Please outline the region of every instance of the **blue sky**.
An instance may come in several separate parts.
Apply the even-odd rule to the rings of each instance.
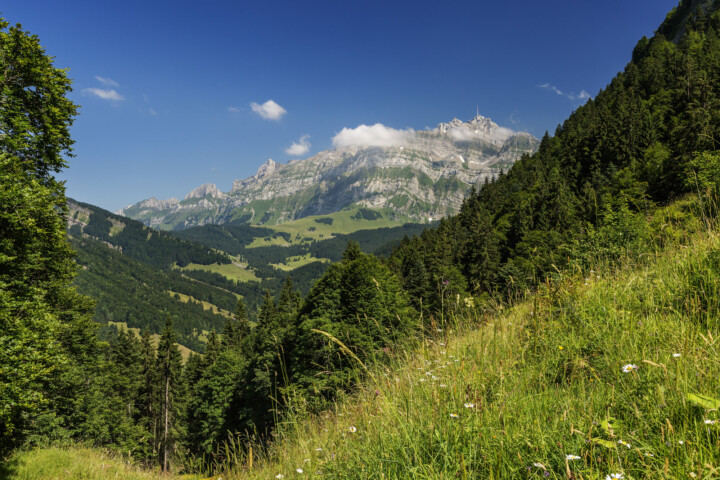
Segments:
[[[500,125],[541,136],[546,130],[552,132],[588,95],[595,96],[629,60],[634,44],[644,35],[650,36],[678,0],[445,1],[337,0],[320,1],[176,0],[127,0],[110,2],[95,0],[2,0],[1,16],[37,35],[59,68],[68,68],[75,88],[71,98],[82,107],[72,129],[76,155],[63,175],[71,197],[113,210],[149,197],[180,197],[206,181],[228,192],[234,178],[248,178],[268,157],[283,163],[332,147],[332,138],[343,129],[379,123],[393,128],[421,130],[456,117],[468,121],[477,109]]]

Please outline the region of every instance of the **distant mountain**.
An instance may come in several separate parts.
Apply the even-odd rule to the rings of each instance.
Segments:
[[[294,160],[286,164],[279,164],[270,159],[261,166],[256,174],[243,180],[235,180],[231,192],[223,193],[214,184],[205,184],[191,191],[183,200],[151,198],[115,212],[159,229],[176,230],[206,224],[275,224],[312,215],[325,215],[354,206],[375,209],[391,208],[398,221],[425,221],[456,213],[470,187],[495,176],[503,169],[507,170],[522,154],[535,152],[539,142],[535,137],[498,126],[488,118],[478,116],[466,123],[456,119],[426,131],[406,131],[400,140],[395,139],[390,146],[360,146],[347,143],[304,160]]]

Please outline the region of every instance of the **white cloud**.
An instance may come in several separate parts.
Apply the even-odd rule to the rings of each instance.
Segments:
[[[269,100],[261,105],[254,102],[253,101],[250,105],[253,111],[259,114],[262,118],[272,120],[279,120],[287,111],[281,106],[272,100]]]
[[[113,80],[112,79],[99,76],[95,75],[95,79],[104,85],[110,87],[119,87],[119,84]]]
[[[82,91],[94,95],[102,99],[107,100],[116,101],[120,101],[125,100],[123,96],[113,89],[106,90],[97,88],[87,88]]]
[[[582,100],[589,99],[590,97],[589,93],[585,90],[581,90],[581,92],[577,95],[572,95],[572,94],[568,97],[572,100]]]
[[[499,142],[503,142],[516,133],[512,130],[504,127],[500,127],[490,132],[479,132],[473,128],[463,127],[456,127],[448,130],[447,133],[457,142],[467,142],[475,140],[487,140]]]
[[[563,96],[565,94],[555,86],[548,83],[544,83],[544,84],[538,86],[541,88],[549,90],[559,95]]]
[[[158,113],[153,109],[151,108],[147,111],[151,114],[150,115],[154,116],[158,116]]]
[[[232,106],[228,106],[230,107],[227,107],[227,111],[231,113],[238,113],[241,111],[240,108]]]
[[[570,93],[566,93],[559,89],[555,86],[548,83],[542,84],[537,86],[539,87],[553,92],[558,95],[563,96],[571,100],[583,100],[591,98],[589,94],[586,90],[581,90],[580,94]]]
[[[297,142],[294,142],[289,148],[285,149],[285,153],[289,155],[298,156],[306,154],[310,149],[310,144],[308,140],[309,136],[304,134]]]
[[[353,129],[345,128],[333,138],[333,146],[340,148],[352,145],[363,147],[386,147],[405,144],[408,139],[415,133],[413,129],[399,130],[376,123],[375,125],[369,126],[363,124]]]

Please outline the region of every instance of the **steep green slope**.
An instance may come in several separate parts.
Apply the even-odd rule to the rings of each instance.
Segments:
[[[233,313],[238,297],[231,292],[187,278],[177,271],[164,271],[126,256],[100,242],[90,239],[81,239],[71,236],[71,243],[77,254],[77,261],[80,267],[74,282],[79,291],[95,300],[96,304],[94,319],[101,325],[107,326],[109,322],[124,322],[131,328],[147,329],[156,334],[161,332],[168,314],[173,318],[178,334],[178,342],[196,351],[204,351],[203,331],[221,331],[227,317],[207,311],[200,302],[206,302]],[[190,302],[184,302],[175,293],[187,295],[195,299]]]
[[[167,314],[174,318],[180,343],[196,351],[204,351],[205,333],[214,330],[220,331],[225,323],[227,314],[212,313],[213,306],[226,312],[234,312],[239,293],[231,291],[236,285],[235,281],[212,285],[190,278],[171,268],[175,265],[187,265],[192,262],[199,264],[228,264],[232,261],[227,255],[199,244],[178,239],[166,233],[153,230],[136,221],[116,215],[95,206],[69,200],[68,233],[80,267],[74,281],[78,291],[96,300],[94,320],[102,326],[100,333],[104,336],[115,331],[110,322],[124,323],[131,328],[146,329],[155,334],[161,333]]]
[[[247,463],[221,475],[231,479],[289,477],[299,468],[310,478],[406,478],[447,479],[603,478],[616,473],[626,479],[655,478],[717,478],[720,473],[720,349],[720,238],[714,230],[657,255],[645,256],[641,262],[625,258],[617,267],[597,265],[585,275],[561,276],[543,285],[535,297],[506,311],[502,308],[451,326],[425,341],[419,349],[371,372],[360,394],[341,403],[329,414],[306,419],[301,406],[281,422],[276,442],[258,469],[246,470]]]
[[[140,222],[117,215],[95,206],[70,199],[68,203],[69,211],[68,222],[70,233],[76,237],[87,236],[106,243],[111,247],[119,250],[131,258],[162,269],[167,269],[176,264],[182,266],[192,263],[205,264],[218,263],[225,264],[230,263],[230,259],[222,253],[214,252],[199,244],[180,240],[164,232],[159,232],[145,226]]]

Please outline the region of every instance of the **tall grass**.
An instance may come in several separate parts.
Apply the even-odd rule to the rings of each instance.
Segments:
[[[338,401],[332,411],[308,418],[301,405],[281,418],[275,443],[264,453],[235,459],[239,464],[225,471],[222,478],[351,478],[486,479],[543,478],[603,479],[614,473],[626,478],[720,478],[720,275],[720,243],[712,230],[690,237],[667,224],[667,243],[676,245],[654,253],[630,256],[619,262],[547,281],[531,299],[491,316],[465,319],[465,328],[443,331],[414,351],[401,354],[388,366],[377,367],[356,396]]]
[[[121,457],[108,454],[96,449],[79,447],[51,447],[47,448],[39,448],[29,451],[18,451],[9,459],[0,466],[0,479],[25,480],[93,480],[119,479],[128,480],[150,480],[157,479],[174,480],[184,479],[189,480],[199,478],[195,476],[180,477],[168,474],[163,476],[157,471],[151,471],[144,469]]]

